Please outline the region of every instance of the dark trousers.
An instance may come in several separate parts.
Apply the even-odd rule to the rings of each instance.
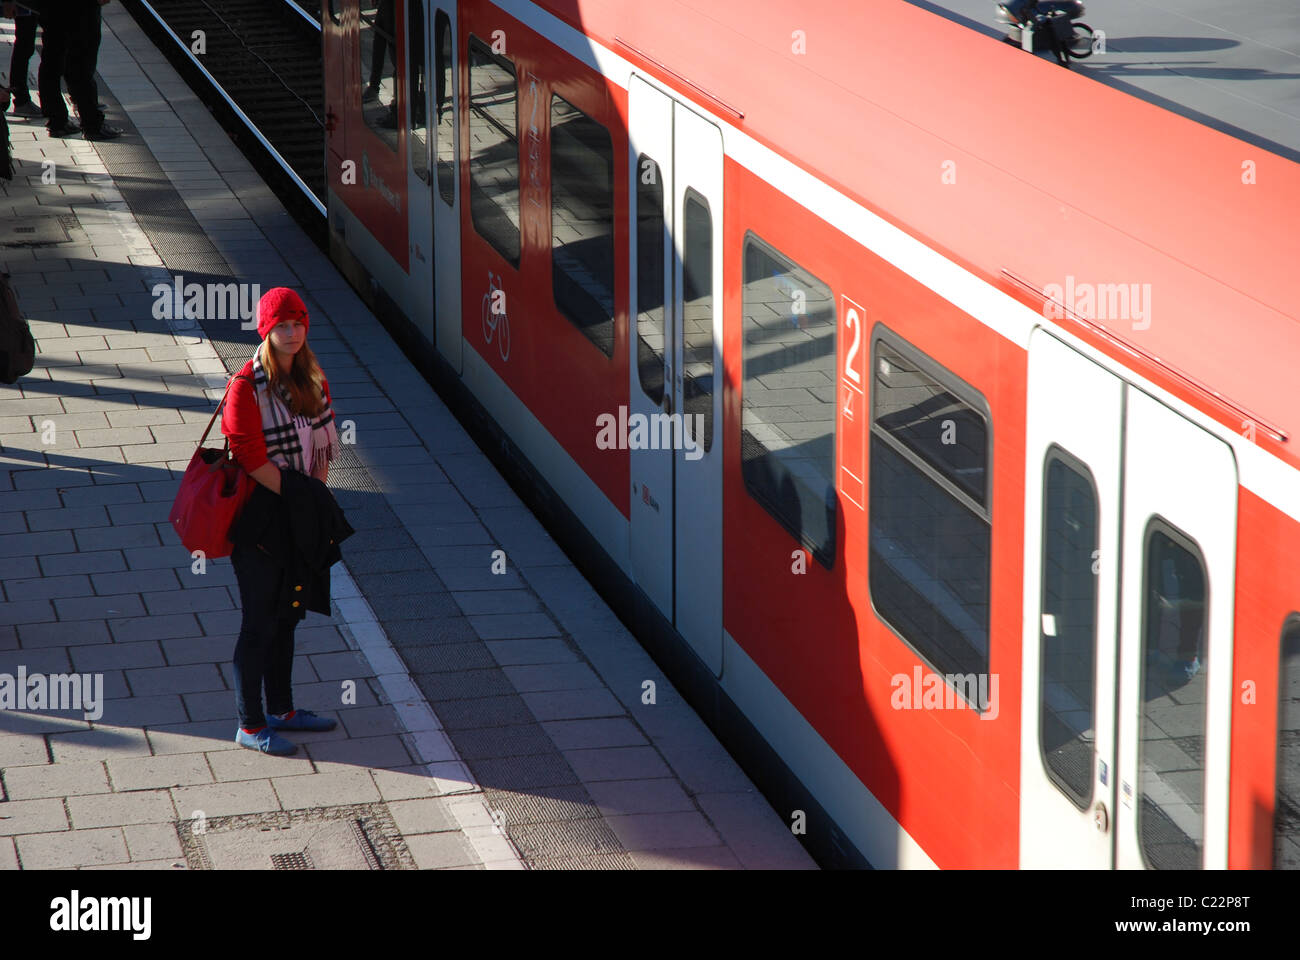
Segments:
[[[35,41],[38,23],[38,18],[35,13],[15,18],[15,37],[10,66],[10,87],[15,103],[20,105],[26,103],[31,99],[28,86],[28,73],[30,60],[35,50]]]
[[[234,670],[236,686],[236,705],[241,727],[254,728],[266,723],[262,707],[262,691],[265,686],[267,713],[284,714],[293,710],[291,679],[294,651],[294,633],[298,619],[279,619],[276,608],[277,592],[281,581],[282,569],[272,558],[257,548],[236,546],[232,554],[232,562],[240,590],[242,613],[241,627],[234,653]]]
[[[68,113],[61,94],[60,81],[66,81],[68,92],[87,130],[95,132],[103,125],[104,115],[98,108],[98,93],[94,78],[101,35],[99,9],[97,4],[83,0],[71,0],[67,7],[56,13],[46,13],[41,17],[42,37],[42,58],[38,76],[41,106],[52,130],[68,124]]]

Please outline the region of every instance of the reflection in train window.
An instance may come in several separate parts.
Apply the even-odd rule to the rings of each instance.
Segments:
[[[341,0],[328,0],[328,9],[331,20],[335,24],[339,24],[340,20],[339,7]]]
[[[407,3],[408,18],[407,40],[409,45],[408,66],[409,70],[408,89],[410,135],[409,150],[413,172],[423,180],[428,180],[428,155],[426,125],[426,97],[424,51],[425,30],[424,25],[423,4],[419,2]]]
[[[1149,868],[1192,869],[1201,867],[1203,847],[1207,653],[1206,636],[1208,621],[1206,579],[1203,557],[1192,540],[1154,517],[1145,538],[1141,728],[1138,753],[1138,834],[1144,861]]]
[[[696,429],[697,417],[702,418],[703,450],[710,451],[713,431],[713,390],[714,358],[712,293],[713,283],[712,219],[706,199],[688,188],[685,195],[684,214],[682,374],[684,429],[696,444],[702,443]]]
[[[398,133],[397,98],[395,0],[362,0],[360,7],[359,52],[358,58],[360,79],[363,88],[361,108],[364,121],[395,152],[398,147]]]
[[[1040,642],[1041,660],[1040,693],[1040,750],[1050,778],[1078,808],[1086,810],[1092,801],[1095,759],[1094,672],[1096,648],[1097,579],[1092,570],[1098,544],[1098,503],[1092,476],[1088,468],[1055,447],[1047,455],[1044,497]]]
[[[614,321],[613,150],[608,130],[557,95],[552,97],[550,118],[552,263],[554,296],[557,307],[606,355],[612,357],[614,348]]]
[[[448,15],[439,9],[435,16],[435,77],[436,171],[439,193],[445,203],[450,206],[454,204],[455,194],[455,114],[452,31]]]
[[[741,438],[742,473],[747,491],[828,569],[833,565],[835,550],[834,438],[836,407],[836,320],[831,288],[751,233],[746,236],[743,255],[742,433]]]
[[[512,265],[518,267],[520,254],[519,157],[517,127],[517,85],[514,66],[508,59],[494,55],[482,41],[471,34],[469,41],[469,165],[471,218],[476,231]]]
[[[647,397],[655,404],[662,404],[664,392],[664,344],[665,236],[663,206],[663,188],[659,166],[647,156],[640,155],[636,171],[637,266],[637,358],[641,386]]]
[[[873,341],[869,484],[869,588],[878,614],[940,674],[987,674],[989,666],[989,623],[991,518],[987,493],[989,451],[988,408],[984,398],[937,363],[901,341],[885,340],[879,332]]]
[[[1285,625],[1281,645],[1281,667],[1279,677],[1278,745],[1274,823],[1274,869],[1300,870],[1300,614],[1293,614]]]

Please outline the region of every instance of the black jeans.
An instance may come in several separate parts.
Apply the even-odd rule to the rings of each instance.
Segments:
[[[15,37],[10,66],[10,86],[15,103],[21,105],[31,100],[28,85],[28,72],[30,60],[35,50],[35,40],[37,31],[38,19],[35,13],[15,18]]]
[[[56,14],[47,13],[41,17],[42,37],[42,57],[38,75],[41,106],[51,130],[67,125],[68,115],[61,93],[61,80],[66,80],[68,91],[86,130],[97,133],[104,121],[104,115],[98,108],[98,93],[94,78],[101,35],[101,21],[98,6],[85,0],[71,0],[67,7]]]
[[[240,591],[242,614],[241,628],[234,652],[234,668],[236,687],[236,706],[241,727],[252,728],[264,725],[266,721],[262,708],[262,691],[265,686],[267,713],[284,714],[293,710],[291,684],[294,650],[294,631],[298,622],[297,618],[279,619],[276,609],[276,597],[283,569],[276,561],[256,547],[235,546],[231,557]]]

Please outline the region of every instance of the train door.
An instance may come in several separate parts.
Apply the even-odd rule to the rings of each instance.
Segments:
[[[407,143],[409,158],[407,194],[410,199],[408,220],[409,240],[408,246],[410,287],[407,295],[412,303],[411,321],[425,339],[434,342],[433,276],[434,264],[433,247],[432,206],[421,200],[433,189],[427,119],[430,114],[427,77],[429,31],[426,27],[428,0],[407,0],[406,58],[407,72]]]
[[[722,368],[722,140],[719,128],[635,76],[629,88],[631,243],[632,306],[636,335],[629,337],[630,377],[628,420],[631,432],[642,426],[642,443],[629,432],[631,498],[630,545],[634,578],[716,676],[722,673],[721,391],[717,388]]]
[[[1080,868],[1226,866],[1228,724],[1231,705],[1231,634],[1235,565],[1236,469],[1227,445],[1040,330],[1033,333],[1029,356],[1027,436],[1025,599],[1022,675],[1021,866]]]
[[[452,3],[432,3],[429,13],[431,81],[428,85],[431,170],[430,184],[433,210],[433,282],[432,301],[435,313],[437,349],[458,374],[462,368],[462,337],[460,260],[459,129],[456,5]]]

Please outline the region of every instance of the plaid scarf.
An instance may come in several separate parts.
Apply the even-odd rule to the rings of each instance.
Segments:
[[[336,457],[338,450],[338,440],[332,407],[328,401],[319,415],[314,419],[304,415],[292,416],[289,409],[290,394],[282,383],[277,395],[273,394],[265,371],[261,363],[259,350],[253,357],[253,381],[262,424],[268,459],[280,466],[296,470],[304,474],[314,473]]]

